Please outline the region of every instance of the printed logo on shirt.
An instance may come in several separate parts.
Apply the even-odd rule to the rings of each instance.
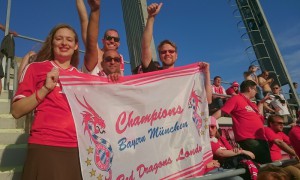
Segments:
[[[255,112],[251,106],[247,105],[245,108],[247,112]]]

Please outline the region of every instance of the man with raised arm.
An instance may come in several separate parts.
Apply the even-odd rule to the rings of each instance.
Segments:
[[[120,39],[117,30],[113,29],[109,29],[105,31],[102,41],[103,47],[99,48],[98,42],[97,44],[97,48],[96,52],[98,52],[98,58],[95,59],[85,58],[83,68],[82,66],[82,71],[89,74],[96,75],[103,70],[101,63],[103,60],[103,55],[105,51],[110,50],[117,50],[120,45]],[[88,22],[89,22],[84,0],[76,0],[76,4],[78,12],[79,18],[80,18],[81,30],[82,39],[84,43],[86,50],[87,48],[87,44]],[[119,73],[123,76],[124,66],[124,61],[122,56],[121,55],[120,69],[121,69]],[[99,31],[99,26],[98,24],[97,29],[93,29],[93,31]],[[98,35],[96,40],[97,42],[98,40]],[[99,25],[99,21],[98,19],[98,23]],[[100,16],[100,11],[99,14]]]
[[[154,21],[156,16],[160,11],[161,8],[163,4],[161,3],[151,3],[147,8],[148,14],[148,18],[142,37],[142,67],[143,73],[166,69],[174,68],[178,55],[177,54],[177,47],[175,43],[169,40],[165,40],[159,43],[157,50],[158,48],[159,57],[162,63],[162,67],[158,67],[152,59],[153,59],[151,49],[151,41],[152,41]],[[201,62],[200,61],[199,66],[203,70],[205,77],[205,86],[208,103],[210,104],[212,100],[212,95],[210,81],[210,75],[209,64],[205,62]]]

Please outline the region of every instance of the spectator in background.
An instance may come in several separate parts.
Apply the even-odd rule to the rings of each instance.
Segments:
[[[284,125],[294,125],[294,122],[290,115],[290,113],[287,106],[287,102],[285,99],[284,95],[280,93],[281,89],[279,85],[278,84],[274,84],[272,87],[272,94],[270,94],[270,98],[272,99],[266,101],[266,103],[268,103],[275,112],[275,114],[280,115],[283,117],[284,121]]]
[[[258,82],[260,87],[261,87],[263,92],[263,96],[265,96],[269,93],[273,91],[271,89],[271,85],[274,81],[274,79],[272,78],[268,78],[269,76],[269,72],[267,71],[263,71],[258,77]]]
[[[259,169],[257,180],[288,180],[290,179],[288,174],[282,167],[278,167],[271,164],[266,165],[266,166]]]
[[[283,131],[284,122],[283,121],[283,117],[279,115],[270,115],[268,118],[268,127],[265,127],[265,134],[267,138],[270,150],[271,157],[272,161],[278,161],[282,160],[282,155],[281,151],[283,150],[291,156],[295,156],[298,160],[299,159],[293,148],[290,147],[291,143],[289,138]]]
[[[210,108],[214,109],[215,108],[220,109],[223,105],[227,98],[226,95],[227,95],[225,90],[221,83],[222,80],[220,76],[215,76],[214,79],[212,86],[211,85],[212,91],[212,105],[211,103]]]
[[[291,106],[296,113],[295,113],[298,119],[299,116],[299,112],[298,111],[299,109],[296,98],[295,98],[293,93],[292,92],[292,88],[291,90],[290,88],[289,93],[290,100],[289,100],[291,104],[294,104]],[[293,85],[296,92],[297,94],[298,83],[294,82],[293,81]]]
[[[239,94],[239,85],[235,80],[231,85],[226,91],[227,96],[228,95],[232,95],[230,96],[235,95]]]
[[[262,164],[271,162],[270,152],[264,130],[263,104],[266,100],[266,97],[260,101],[257,105],[251,101],[251,98],[254,98],[257,91],[257,85],[254,81],[250,80],[245,80],[240,86],[240,94],[230,97],[226,102],[222,108],[212,115],[217,119],[221,117],[222,113],[230,114],[232,118],[232,126],[236,142],[244,149],[252,152],[255,156],[255,161]]]
[[[300,156],[300,118],[298,118],[298,120],[296,122],[296,126],[292,127],[292,128],[289,133],[289,135],[290,141],[292,146],[296,152],[296,154],[297,154],[299,158]]]
[[[256,101],[259,102],[262,98],[263,100],[263,94],[262,96],[261,88],[257,85],[259,85],[258,78],[256,74],[257,70],[259,70],[259,67],[254,65],[250,65],[248,69],[248,71],[244,72],[244,76],[245,80],[250,80],[254,81],[257,84],[256,89],[257,87],[257,92],[255,96]]]

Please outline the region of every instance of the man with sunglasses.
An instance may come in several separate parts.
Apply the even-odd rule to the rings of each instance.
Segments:
[[[270,95],[271,99],[266,101],[267,104],[274,110],[275,114],[280,115],[283,117],[285,125],[294,125],[294,120],[292,119],[287,105],[288,105],[286,100],[283,94],[280,93],[281,89],[279,85],[278,84],[274,84],[272,87],[272,92]]]
[[[120,55],[117,51],[116,49],[108,49],[104,51],[103,50],[101,57],[102,60],[100,64],[101,68],[102,69],[96,67],[94,70],[97,69],[97,71],[93,71],[92,74],[101,76],[108,77],[108,79],[114,82],[118,80],[120,75],[120,67],[121,59],[122,59]],[[87,29],[86,44],[86,50],[84,58],[85,63],[86,62],[92,62],[89,60],[97,60],[97,58],[101,54],[96,50],[98,50],[97,41],[98,37],[98,33],[99,21],[100,11],[96,11],[96,13],[91,14],[90,19],[88,23]]]
[[[105,51],[110,50],[117,50],[120,45],[120,40],[119,35],[117,30],[113,29],[109,29],[105,31],[102,41],[103,46],[102,49],[97,45],[98,58],[95,59],[87,58],[84,59],[84,64],[82,68],[82,71],[89,74],[95,75],[99,74],[100,71],[102,71],[102,67],[101,63],[103,60],[103,55]],[[88,17],[85,5],[83,0],[76,0],[76,4],[80,20],[81,28],[82,39],[86,48],[86,50],[88,50],[88,46],[89,40],[87,36],[88,36]],[[99,25],[98,26],[93,28],[90,32],[94,37],[91,38],[98,38]],[[120,74],[123,75],[124,69],[124,61],[122,56],[121,55],[120,68]],[[97,23],[99,24],[99,23],[99,19]]]
[[[272,161],[277,161],[282,160],[283,156],[282,158],[281,150],[285,151],[287,153],[292,156],[298,157],[293,149],[293,148],[290,147],[291,145],[289,137],[283,132],[284,123],[283,121],[283,117],[279,115],[270,115],[268,118],[268,127],[265,127],[265,134],[267,138],[270,150],[271,157]]]
[[[154,21],[156,16],[160,11],[161,8],[163,4],[151,3],[147,8],[148,13],[148,17],[144,31],[142,37],[142,72],[145,73],[154,71],[174,68],[175,64],[176,61],[178,57],[177,52],[177,47],[175,43],[169,40],[165,40],[159,43],[158,48],[157,47],[162,66],[162,67],[157,66],[153,60],[151,48],[151,41],[152,41]],[[203,72],[205,76],[205,87],[207,98],[208,104],[210,104],[212,100],[212,94],[210,82],[210,75],[209,64],[205,62],[200,62],[199,64],[199,68],[203,69]]]

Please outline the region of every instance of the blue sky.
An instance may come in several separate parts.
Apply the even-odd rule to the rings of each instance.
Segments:
[[[236,80],[240,83],[243,79],[242,74],[247,69],[251,62],[245,53],[245,49],[250,43],[244,42],[240,37],[243,32],[240,32],[236,25],[240,19],[234,17],[233,14],[234,9],[227,0],[187,0],[183,1],[175,0],[162,0],[160,1],[148,0],[148,4],[155,2],[163,2],[164,4],[159,15],[157,15],[155,23],[154,32],[155,44],[157,45],[161,40],[170,39],[178,45],[179,49],[179,56],[175,66],[185,65],[199,61],[205,61],[211,63],[211,76],[221,75],[224,81],[231,82]],[[30,1],[22,1],[12,0],[10,28],[22,35],[44,40],[52,27],[58,23],[67,23],[71,25],[80,33],[80,26],[75,4],[75,0]],[[260,0],[261,4],[277,43],[293,81],[300,83],[300,1],[296,0],[283,1],[281,0]],[[126,60],[129,60],[124,23],[121,6],[121,0],[102,0],[101,6],[100,29],[100,36],[108,28],[114,28],[119,30],[121,41],[120,52]],[[16,37],[16,56],[23,56],[30,50],[37,50],[38,46],[37,43],[22,39]],[[6,0],[0,0],[0,22],[5,24],[6,10]],[[130,75],[130,66],[126,65],[125,74]],[[4,37],[4,32],[0,32],[0,39]],[[83,50],[83,46],[80,40],[80,46]],[[230,1],[234,4],[234,0]]]

